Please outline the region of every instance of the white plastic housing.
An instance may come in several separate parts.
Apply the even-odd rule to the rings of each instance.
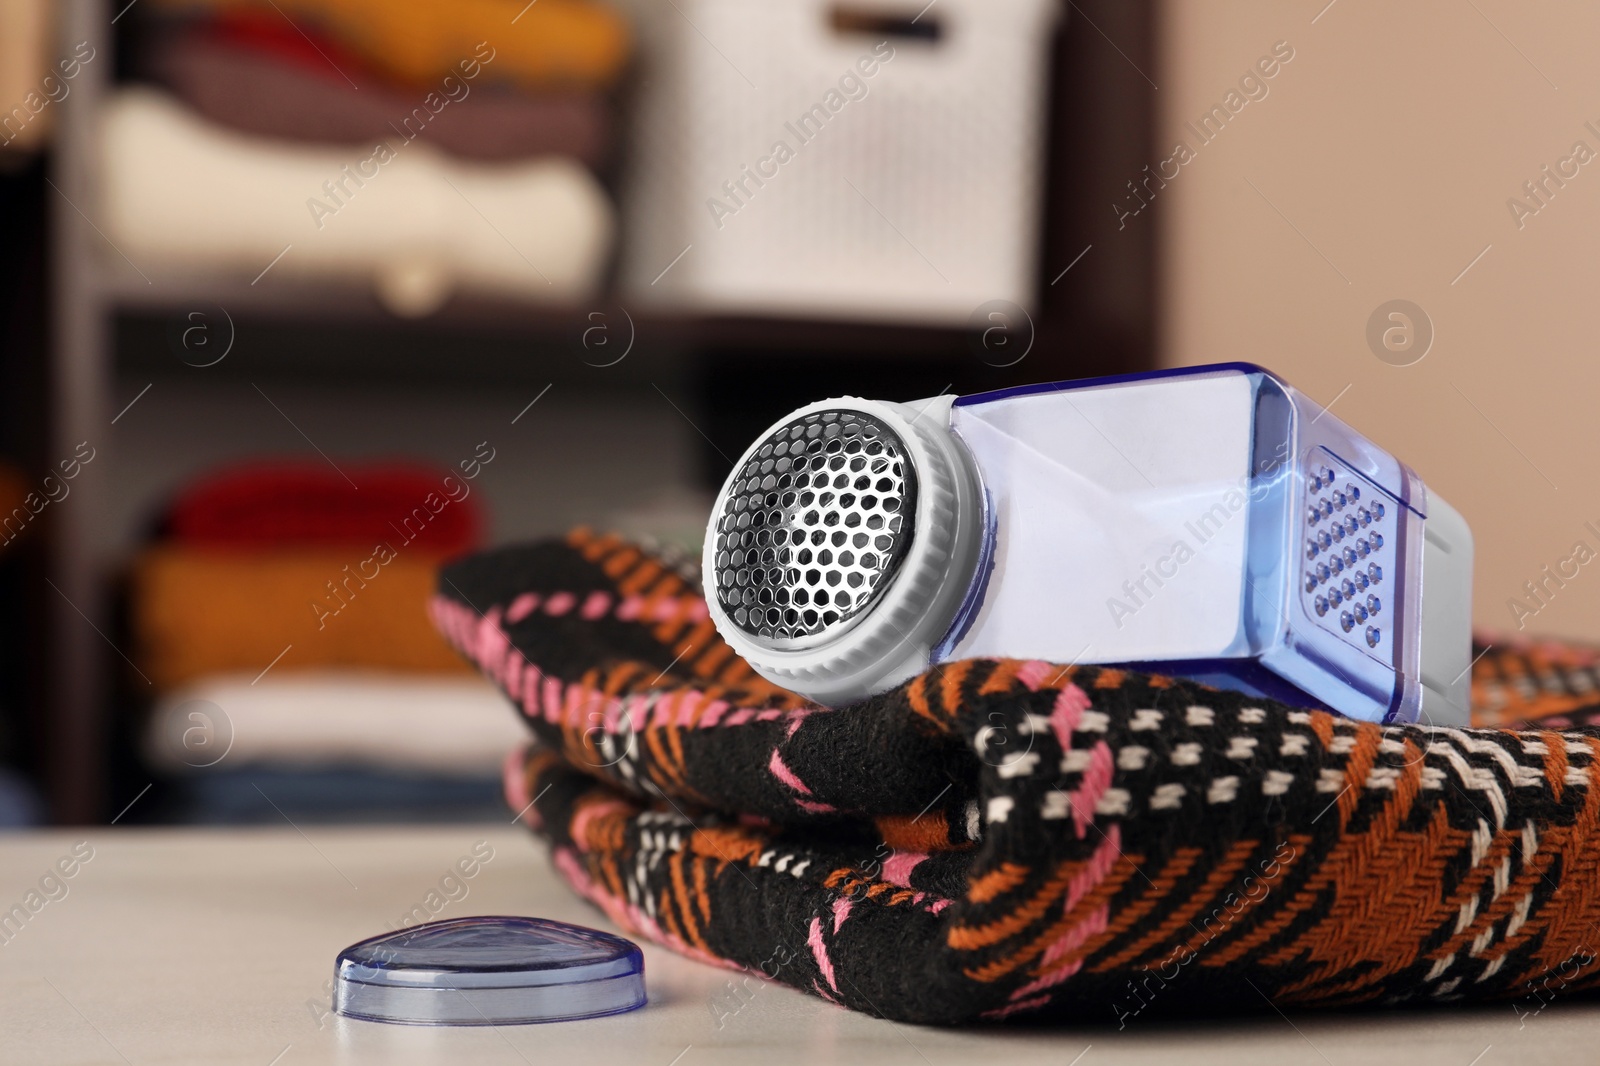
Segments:
[[[1301,705],[1320,705],[1360,720],[1468,723],[1472,541],[1464,520],[1404,465],[1272,374],[1246,363],[1056,384],[900,406],[850,398],[822,402],[795,413],[856,408],[881,419],[905,439],[921,488],[908,553],[877,602],[851,624],[811,647],[780,650],[733,627],[708,595],[719,630],[765,677],[826,703],[845,703],[896,685],[930,664],[971,657],[1032,658],[1064,663],[1116,664],[1163,672]],[[708,581],[715,579],[712,519],[706,558]]]

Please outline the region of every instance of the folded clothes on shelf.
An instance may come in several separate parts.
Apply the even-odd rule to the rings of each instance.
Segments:
[[[238,824],[280,819],[347,822],[479,820],[488,812],[507,746],[524,738],[525,729],[507,718],[494,689],[471,673],[427,623],[426,605],[441,560],[477,546],[486,519],[475,482],[495,453],[484,444],[449,470],[404,459],[333,466],[294,458],[265,458],[238,463],[195,478],[175,493],[154,522],[156,540],[134,560],[128,585],[131,655],[153,698],[141,729],[143,761],[167,783],[151,817],[190,823]]]
[[[482,47],[491,51],[494,78],[532,87],[604,88],[618,77],[630,53],[627,23],[613,7],[590,0],[459,0],[445,5],[432,0],[157,0],[152,9],[162,13],[210,16],[252,11],[283,19],[299,31],[333,38],[388,75],[421,83],[435,81],[454,71],[461,61],[483,57]]]
[[[603,94],[594,88],[561,88],[525,92],[496,80],[494,62],[465,61],[435,86],[415,87],[367,76],[370,68],[357,56],[327,60],[323,52],[338,48],[334,42],[312,42],[274,14],[265,27],[234,18],[159,31],[144,48],[143,63],[153,76],[204,117],[242,132],[305,142],[336,144],[370,144],[422,132],[424,141],[462,158],[497,161],[558,154],[596,167],[604,162],[611,138],[611,111]]]
[[[100,212],[107,237],[133,261],[232,271],[256,279],[269,269],[279,277],[371,279],[388,306],[400,313],[423,314],[438,308],[456,287],[507,297],[544,301],[575,300],[594,292],[600,280],[615,230],[613,206],[586,167],[563,157],[511,164],[469,163],[448,158],[413,134],[398,133],[387,140],[344,147],[291,146],[229,131],[195,117],[164,92],[134,87],[114,96],[102,111]]]
[[[180,490],[167,507],[162,522],[162,534],[173,544],[281,551],[295,547],[371,549],[380,542],[401,543],[435,555],[451,555],[476,546],[485,520],[471,484],[486,457],[481,451],[473,459],[463,460],[460,473],[411,462],[344,466],[343,473],[318,460],[267,459],[233,465],[199,477]]]
[[[144,732],[143,753],[153,766],[174,773],[215,772],[254,764],[309,770],[337,767],[435,775],[497,778],[508,748],[527,739],[526,728],[505,712],[503,697],[487,682],[472,676],[417,677],[373,670],[315,669],[275,671],[258,680],[253,672],[209,675],[164,693],[156,702]]]
[[[340,468],[296,458],[265,458],[230,465],[195,478],[172,497],[156,520],[157,540],[134,560],[129,583],[129,612],[141,670],[161,690],[214,675],[245,671],[253,676],[315,668],[388,669],[408,673],[462,673],[464,666],[427,624],[426,606],[439,560],[476,547],[486,521],[474,485],[494,451],[485,444],[451,470],[408,460],[343,464]]]
[[[216,673],[299,669],[322,666],[382,668],[405,672],[465,672],[465,666],[429,626],[425,608],[436,577],[437,554],[409,550],[399,536],[380,546],[366,549],[303,549],[273,553],[164,546],[147,549],[132,567],[130,606],[138,667],[159,690]]]

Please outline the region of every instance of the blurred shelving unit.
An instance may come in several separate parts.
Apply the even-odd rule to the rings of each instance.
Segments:
[[[1065,17],[1053,48],[1037,301],[1030,357],[1018,368],[981,362],[969,330],[814,318],[786,320],[653,312],[632,322],[638,337],[648,337],[656,358],[687,367],[736,364],[758,367],[762,357],[790,360],[825,354],[883,367],[914,359],[970,360],[978,387],[1142,369],[1154,365],[1155,227],[1120,227],[1114,208],[1153,157],[1154,0],[1063,0]],[[59,6],[62,52],[85,40],[98,51],[60,105],[50,180],[51,355],[49,371],[50,456],[70,456],[79,443],[104,440],[117,413],[113,400],[124,363],[117,344],[119,322],[176,322],[192,311],[222,308],[237,321],[361,329],[420,337],[477,334],[517,337],[534,353],[576,349],[594,311],[618,305],[609,297],[584,306],[548,307],[458,297],[424,320],[397,319],[365,287],[198,274],[142,274],[124,260],[96,224],[96,115],[115,78],[116,22],[134,6],[125,0],[66,0]],[[73,503],[51,515],[48,583],[38,599],[47,606],[47,705],[40,709],[47,796],[55,822],[88,823],[109,819],[128,798],[107,789],[115,672],[128,668],[113,638],[112,579],[117,555],[100,544],[117,459],[88,464],[73,485]],[[429,370],[428,388],[444,389],[494,378],[492,362],[456,357]],[[324,368],[290,361],[284,370],[314,383]],[[794,406],[782,396],[777,411]]]

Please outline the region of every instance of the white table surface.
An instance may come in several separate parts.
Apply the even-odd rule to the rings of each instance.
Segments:
[[[77,840],[87,840],[95,855],[0,950],[0,1063],[298,1066],[315,1063],[628,1064],[679,1066],[731,1063],[960,1064],[983,1060],[1073,1066],[1156,1063],[1190,1066],[1292,1063],[1303,1066],[1396,1062],[1411,1066],[1470,1066],[1594,1061],[1600,1054],[1600,1004],[1559,1000],[1521,1023],[1508,1004],[1476,1009],[1334,1015],[1299,1014],[1180,1025],[1131,1022],[1122,1032],[1104,1020],[1066,1030],[956,1031],[892,1024],[836,1007],[777,985],[762,984],[743,1009],[719,1021],[711,1005],[738,976],[644,944],[649,1005],[629,1014],[591,1021],[495,1028],[423,1028],[322,1018],[334,957],[341,947],[394,926],[477,841],[487,840],[495,855],[438,917],[501,913],[533,915],[610,928],[553,876],[540,845],[518,827],[281,829],[195,830],[102,829],[0,836],[0,911],[21,901]]]

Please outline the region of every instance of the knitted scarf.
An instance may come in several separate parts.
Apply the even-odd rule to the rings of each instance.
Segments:
[[[1600,654],[1557,644],[1481,645],[1472,673],[1475,729],[1370,724],[1154,675],[1036,661],[981,659],[946,664],[852,707],[828,710],[762,680],[716,635],[692,564],[581,529],[562,540],[488,551],[445,568],[431,610],[438,629],[504,691],[532,728],[533,742],[505,764],[510,807],[548,843],[559,874],[618,925],[696,959],[761,975],[871,1015],[934,1025],[1042,1017],[1125,1023],[1137,1016],[1498,998],[1520,1014],[1598,981],[1600,821]],[[731,995],[712,1012],[734,1013],[748,996]]]

